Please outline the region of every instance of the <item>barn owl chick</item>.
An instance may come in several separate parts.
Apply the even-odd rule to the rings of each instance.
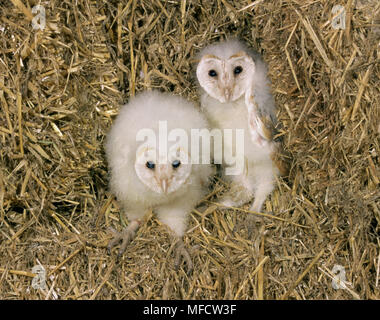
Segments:
[[[240,206],[254,198],[251,211],[260,212],[266,197],[270,194],[274,187],[275,176],[279,174],[285,175],[287,171],[287,164],[281,157],[281,144],[274,139],[276,123],[275,105],[273,96],[270,91],[270,85],[267,75],[267,68],[261,57],[238,40],[234,39],[206,46],[200,53],[196,71],[197,78],[201,89],[201,105],[212,126],[221,129],[244,129],[244,147],[245,169],[241,174],[225,177],[231,181],[235,196],[231,193],[222,199],[222,204],[228,206]],[[224,138],[223,147],[223,152],[236,152],[236,143],[243,143],[242,141],[228,141]]]
[[[130,222],[128,227],[114,237],[110,242],[108,247],[109,251],[122,240],[119,256],[125,251],[126,247],[133,237],[148,209],[152,209],[157,215],[159,220],[165,224],[174,232],[177,243],[176,247],[177,255],[176,261],[179,262],[181,255],[185,258],[189,271],[192,267],[192,263],[182,241],[186,226],[186,221],[190,212],[206,193],[208,178],[212,172],[211,164],[192,164],[191,159],[190,142],[183,137],[190,137],[191,129],[208,128],[208,123],[204,115],[197,110],[193,104],[179,97],[154,91],[142,93],[131,99],[129,103],[123,106],[108,135],[106,142],[106,153],[110,171],[110,190],[115,194]]]

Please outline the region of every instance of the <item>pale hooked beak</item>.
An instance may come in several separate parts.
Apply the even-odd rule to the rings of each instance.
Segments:
[[[230,99],[232,95],[232,93],[230,89],[229,88],[225,88],[224,93],[225,100],[228,102]]]
[[[226,70],[223,74],[222,78],[222,82],[224,87],[222,90],[223,95],[226,102],[230,101],[231,97],[232,97],[233,79],[231,79],[230,75]]]
[[[162,192],[165,194],[167,193],[169,188],[171,176],[171,166],[169,169],[167,165],[158,165],[156,168],[156,172],[155,177],[156,181],[158,184]]]
[[[161,182],[160,186],[163,192],[163,193],[167,193],[169,182],[168,184],[168,179],[162,179]]]

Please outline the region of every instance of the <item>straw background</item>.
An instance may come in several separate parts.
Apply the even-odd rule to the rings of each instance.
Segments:
[[[380,66],[380,3],[376,0],[321,1],[317,0],[237,0],[198,1],[120,0],[0,0],[0,299],[380,299],[380,223],[379,161],[380,155]],[[108,227],[120,230],[127,221],[120,220],[118,203],[108,191],[107,165],[104,155],[104,139],[121,104],[141,90],[155,88],[177,94],[198,103],[197,89],[194,77],[194,58],[199,50],[211,42],[232,35],[238,36],[262,54],[268,64],[286,149],[293,158],[289,178],[278,180],[278,185],[265,204],[267,212],[273,212],[275,218],[265,218],[253,239],[248,239],[244,229],[238,233],[232,229],[247,216],[246,208],[222,210],[210,202],[205,202],[191,213],[185,243],[191,252],[195,270],[188,276],[184,264],[176,273],[169,232],[150,213],[120,261],[116,262],[116,254],[108,255],[105,248],[111,236]],[[32,288],[32,267],[41,263],[48,272],[45,291]],[[46,29],[37,31],[32,28],[32,6],[42,4],[46,11]],[[335,264],[345,266],[347,289],[333,289],[331,272]],[[343,5],[346,13],[346,29],[332,29],[334,3]],[[212,189],[218,191],[225,186],[218,180]]]

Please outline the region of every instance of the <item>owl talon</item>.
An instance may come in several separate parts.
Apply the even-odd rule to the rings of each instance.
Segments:
[[[109,243],[107,247],[107,253],[110,254],[113,247],[115,247],[120,241],[122,242],[117,256],[118,259],[121,258],[127,247],[127,245],[131,242],[135,235],[135,230],[132,229],[127,227],[122,232],[118,232],[114,230],[110,230],[115,234],[113,238]]]
[[[249,190],[243,185],[239,183],[232,183],[230,187],[229,191],[226,192],[219,201],[220,204],[227,207],[240,207],[242,206],[251,200],[253,196],[252,192]]]
[[[175,258],[174,267],[176,271],[177,269],[178,271],[181,260],[181,257],[183,257],[183,260],[186,262],[187,266],[187,274],[189,274],[192,272],[193,268],[193,264],[189,253],[187,249],[186,249],[182,240],[179,240],[176,245],[175,250]]]
[[[245,224],[247,229],[247,233],[248,239],[252,239],[253,235],[257,233],[258,229],[258,225],[261,221],[262,223],[262,218],[255,215],[249,215],[245,220]]]
[[[226,199],[222,199],[219,203],[220,204],[227,208],[230,207],[235,207],[235,202],[231,199],[230,199],[224,198]]]
[[[251,199],[245,199],[245,198],[237,200],[235,200],[230,196],[229,195],[224,197],[219,201],[219,205],[220,204],[226,207],[227,210],[228,208],[229,207],[239,207],[243,205],[249,201]]]
[[[246,230],[247,234],[247,239],[253,239],[254,235],[257,234],[261,223],[263,221],[262,217],[254,215],[248,215],[247,217],[240,222],[236,224],[233,230],[234,233],[239,233],[243,230]]]

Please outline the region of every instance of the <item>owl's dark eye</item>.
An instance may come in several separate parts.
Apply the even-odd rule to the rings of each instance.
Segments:
[[[217,76],[217,72],[216,71],[212,69],[212,71],[211,69],[208,73],[210,77],[216,77]]]
[[[146,167],[153,170],[155,167],[155,163],[151,161],[147,161],[146,163]]]
[[[172,163],[172,167],[174,168],[178,168],[181,164],[180,160],[174,160]]]
[[[235,67],[234,72],[235,75],[240,74],[243,70],[244,69],[240,66],[236,66],[238,67]]]

